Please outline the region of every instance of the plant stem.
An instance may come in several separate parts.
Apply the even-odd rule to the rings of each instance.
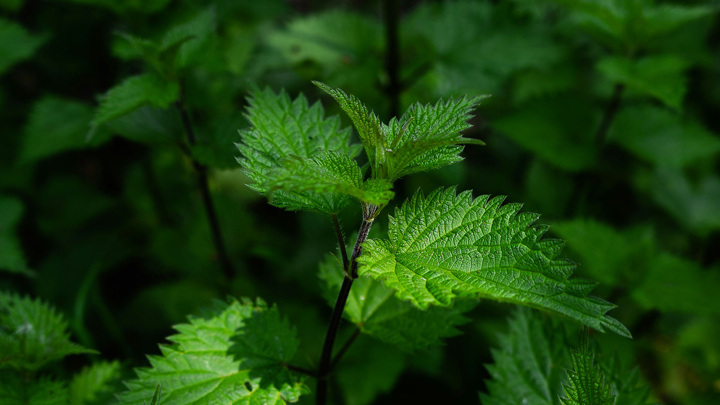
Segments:
[[[616,114],[619,109],[623,94],[625,89],[625,85],[617,83],[614,88],[613,93],[605,109],[600,125],[599,125],[595,135],[595,142],[598,144],[603,144],[606,139],[608,131]]]
[[[349,268],[349,261],[346,247],[341,225],[340,224],[336,214],[332,214],[332,219],[334,227],[340,248],[341,253],[343,262],[343,268],[346,273]]]
[[[293,371],[313,377],[317,377],[317,373],[314,371],[306,369],[301,367],[295,366],[288,364],[282,364],[282,366],[289,370]]]
[[[332,360],[330,367],[330,370],[333,370],[337,364],[341,359],[354,342],[359,336],[361,332],[360,328],[356,328],[353,334],[346,342],[343,346],[338,352]]]
[[[230,281],[234,274],[234,270],[226,250],[225,245],[214,205],[209,189],[208,182],[207,167],[203,165],[191,156],[190,156],[193,165],[196,171],[198,184],[210,229],[213,241],[215,246],[225,279]],[[184,91],[181,86],[180,99],[176,102],[176,106],[180,114],[187,139],[190,146],[196,145],[196,138],[184,100]]]
[[[354,280],[357,276],[357,259],[360,255],[362,251],[362,245],[366,240],[378,208],[373,205],[369,204],[363,207],[363,222],[360,228],[350,261],[350,271],[346,273],[332,313],[329,326],[325,337],[318,374],[318,379],[316,391],[316,405],[325,405],[327,398],[327,392],[328,388],[327,379],[332,368],[337,362],[332,362],[332,356],[333,348],[346,302]],[[352,275],[352,277],[348,276],[348,273]]]
[[[386,69],[388,76],[388,82],[386,90],[390,105],[390,117],[395,117],[399,115],[400,103],[400,96],[402,84],[399,77],[400,54],[399,47],[399,37],[398,30],[399,16],[397,0],[383,0],[386,43],[386,53],[385,57]]]

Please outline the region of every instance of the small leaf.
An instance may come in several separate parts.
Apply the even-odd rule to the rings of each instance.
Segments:
[[[278,174],[285,174],[282,169],[284,162],[299,158],[311,159],[325,150],[353,158],[358,152],[358,146],[350,143],[350,130],[340,128],[340,122],[337,117],[325,118],[323,108],[318,102],[311,107],[303,95],[292,101],[284,91],[278,95],[269,90],[255,90],[249,99],[249,107],[247,117],[252,127],[241,132],[242,143],[237,145],[242,155],[238,160],[248,176],[254,183],[249,186],[267,197],[273,196],[270,203],[276,206],[290,210],[312,210],[330,214],[337,212],[353,200],[346,195],[332,192],[296,191],[272,190],[271,184],[284,181]]]
[[[174,326],[180,332],[169,337],[171,345],[161,346],[162,356],[149,356],[152,367],[137,370],[137,378],[126,383],[128,390],[117,397],[123,404],[145,404],[156,390],[159,383],[162,388],[162,404],[225,403],[229,404],[254,403],[284,403],[297,401],[300,395],[307,391],[300,378],[286,369],[283,364],[293,358],[298,346],[296,332],[274,307],[270,308],[260,300],[255,303],[249,300],[238,301],[233,300],[227,304],[217,303],[213,309],[198,317],[189,317],[189,323]]]
[[[667,105],[677,110],[681,109],[683,99],[687,89],[687,80],[684,73],[688,66],[687,62],[681,58],[671,55],[657,55],[636,60],[618,57],[609,57],[600,61],[596,67],[611,81],[625,85],[629,90],[658,99]]]
[[[494,364],[486,366],[492,379],[486,381],[489,394],[480,394],[482,405],[512,405],[516,404],[539,405],[553,405],[557,403],[557,394],[560,390],[562,375],[562,366],[568,362],[569,354],[566,349],[567,339],[565,331],[557,325],[545,321],[536,313],[524,308],[517,308],[509,321],[509,330],[497,339],[499,348],[491,350]]]
[[[17,199],[0,195],[0,271],[4,271],[32,276],[34,272],[28,268],[24,253],[21,246],[20,241],[15,232],[15,228],[21,219],[24,209],[21,201]]]
[[[375,181],[367,183],[367,187],[363,184],[361,171],[356,161],[347,155],[330,151],[322,151],[312,158],[289,157],[281,162],[281,167],[274,172],[271,180],[265,186],[271,190],[283,190],[287,192],[306,192],[343,194],[357,198],[361,201],[373,204],[377,206],[384,206],[393,198],[394,194],[391,190],[392,184],[386,181]]]
[[[563,384],[564,395],[561,399],[561,404],[566,405],[612,405],[614,396],[611,391],[611,386],[607,384],[605,376],[598,365],[595,361],[595,353],[589,348],[588,335],[588,331],[581,331],[581,336],[578,349],[571,352],[572,369],[567,371],[569,382],[568,384]]]
[[[7,366],[20,370],[36,371],[51,362],[59,360],[68,355],[95,352],[70,342],[67,330],[67,323],[61,315],[53,308],[39,300],[35,300],[9,293],[0,292],[0,367]]]
[[[48,38],[43,35],[33,35],[28,33],[21,25],[0,17],[0,47],[3,51],[0,54],[0,76],[15,64],[27,59],[31,57],[35,52]]]
[[[175,68],[183,68],[196,61],[200,60],[207,51],[208,40],[214,34],[216,27],[216,13],[214,7],[210,7],[194,15],[192,19],[182,24],[176,26],[167,31],[160,42],[160,50],[168,55],[169,61]]]
[[[68,387],[69,396],[68,405],[85,405],[106,403],[113,398],[115,391],[115,386],[121,376],[121,364],[117,361],[111,362],[99,362],[84,368],[78,373],[74,375]]]
[[[548,227],[535,225],[538,215],[530,213],[519,213],[520,204],[501,205],[504,198],[483,196],[473,200],[469,191],[457,195],[453,189],[439,189],[426,197],[418,194],[398,208],[390,219],[389,238],[384,240],[370,239],[363,245],[359,273],[384,282],[386,286],[395,290],[398,297],[424,309],[431,305],[449,306],[456,297],[487,298],[540,308],[565,315],[600,331],[610,330],[628,338],[630,333],[621,323],[604,314],[616,306],[603,300],[588,295],[596,283],[570,277],[576,268],[572,262],[557,258],[564,244],[558,240],[540,239]]]
[[[59,153],[71,150],[95,147],[103,143],[109,139],[108,133],[98,134],[90,141],[87,140],[87,133],[90,122],[93,117],[93,111],[91,106],[76,101],[59,98],[52,96],[45,96],[34,104],[29,116],[29,120],[24,130],[23,143],[19,160],[24,163],[32,162]]]
[[[130,77],[111,89],[100,98],[100,104],[91,123],[93,132],[99,126],[110,121],[123,116],[145,105],[161,108],[167,108],[178,99],[180,90],[177,82],[168,81],[154,74],[147,73]]]

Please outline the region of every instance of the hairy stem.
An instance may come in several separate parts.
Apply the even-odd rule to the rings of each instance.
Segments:
[[[595,135],[595,140],[597,144],[602,144],[605,142],[608,132],[613,120],[619,109],[625,88],[624,84],[616,84],[614,88],[613,93],[605,109],[600,125],[599,125]]]
[[[399,73],[400,57],[398,28],[399,16],[397,0],[383,0],[386,43],[386,52],[385,56],[386,70],[388,77],[388,82],[386,90],[390,105],[390,117],[395,117],[399,115],[400,103],[400,95],[402,88],[402,84],[400,80]]]
[[[318,374],[318,379],[316,391],[316,405],[325,405],[327,398],[328,383],[327,379],[329,374],[336,362],[332,362],[332,356],[333,348],[346,302],[354,280],[357,276],[357,259],[360,255],[362,251],[362,245],[366,240],[373,222],[377,207],[370,205],[363,206],[363,222],[360,228],[350,261],[350,271],[346,273],[332,313],[329,326],[325,337]],[[348,273],[352,275],[352,277],[348,276]]]
[[[234,270],[226,249],[213,201],[209,190],[207,168],[195,159],[190,156],[197,175],[198,185],[210,228],[213,241],[224,276],[227,281],[233,278]],[[196,145],[196,138],[184,100],[184,92],[181,88],[180,99],[176,102],[176,106],[180,114],[187,139],[190,146]]]

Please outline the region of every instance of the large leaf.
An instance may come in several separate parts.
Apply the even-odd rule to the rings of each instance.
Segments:
[[[128,78],[111,89],[100,98],[100,104],[91,123],[93,130],[102,124],[123,116],[141,107],[148,105],[160,108],[166,108],[178,99],[180,90],[177,82],[167,80],[155,74],[147,73]]]
[[[143,404],[152,398],[158,383],[162,390],[161,402],[168,405],[206,403],[240,404],[257,403],[280,404],[295,402],[306,389],[300,378],[285,368],[284,364],[293,358],[298,346],[295,329],[281,316],[275,307],[269,308],[263,301],[233,300],[229,304],[217,303],[212,310],[199,317],[190,317],[189,323],[174,326],[180,333],[170,336],[171,345],[161,346],[162,356],[149,356],[152,367],[137,370],[138,377],[126,383],[128,390],[119,396],[120,402],[127,404]]]
[[[37,370],[51,362],[59,360],[70,354],[89,353],[95,352],[70,342],[67,330],[67,323],[61,315],[53,308],[39,300],[35,300],[9,293],[0,292],[0,367],[10,367],[21,370]]]
[[[359,277],[354,282],[345,306],[344,317],[356,325],[362,332],[379,340],[393,345],[406,352],[421,351],[442,343],[443,339],[460,334],[456,327],[469,321],[463,314],[474,307],[474,302],[458,302],[451,308],[432,307],[422,311],[410,303],[402,301],[395,296],[392,290],[384,286],[378,281],[365,277]],[[330,305],[334,302],[345,274],[337,267],[332,265],[333,261],[327,260],[320,265],[320,277],[326,282],[325,297]]]
[[[687,79],[683,75],[688,63],[679,57],[671,55],[661,55],[634,60],[618,57],[609,57],[600,61],[597,66],[600,71],[613,82],[624,84],[629,89],[643,95],[656,98],[667,105],[677,110],[681,109],[683,98],[687,89]]]
[[[87,138],[87,133],[93,114],[92,106],[72,100],[63,99],[52,96],[45,96],[34,104],[29,116],[29,120],[25,128],[23,143],[19,158],[21,162],[30,162],[69,150],[88,148],[97,146],[108,139],[107,133],[97,134],[90,142]]]
[[[20,25],[14,22],[0,18],[0,49],[2,49],[2,53],[0,53],[0,76],[13,65],[31,57],[34,52],[48,39],[44,36],[30,34]]]
[[[263,91],[255,90],[250,97],[247,118],[253,124],[251,128],[241,131],[242,143],[237,145],[242,155],[238,160],[253,183],[250,187],[271,198],[271,204],[290,210],[312,210],[328,213],[335,213],[351,202],[352,198],[346,194],[335,192],[327,188],[325,192],[273,189],[273,182],[283,182],[283,162],[298,158],[314,158],[319,152],[328,151],[353,157],[358,154],[358,145],[350,144],[350,130],[340,128],[340,122],[337,117],[325,118],[323,108],[319,103],[310,106],[303,95],[292,101],[284,91],[278,95],[268,89]]]
[[[398,208],[390,221],[389,238],[384,240],[370,239],[364,245],[359,273],[382,281],[389,287],[395,290],[398,297],[424,309],[431,305],[449,306],[455,297],[486,298],[539,308],[565,315],[600,331],[610,330],[624,336],[630,336],[629,332],[621,323],[604,314],[615,306],[599,298],[588,296],[596,283],[570,277],[575,269],[574,263],[558,258],[564,244],[561,240],[540,239],[548,227],[534,224],[539,215],[530,213],[519,213],[520,204],[501,205],[504,198],[483,196],[473,200],[470,191],[456,195],[454,189],[439,189],[426,197],[418,194]]]
[[[701,160],[708,160],[717,155],[720,150],[720,140],[716,135],[709,132],[698,123],[687,119],[671,111],[657,107],[649,106],[634,106],[622,109],[618,114],[610,130],[609,138],[629,151],[639,158],[659,167],[681,168],[691,166]]]

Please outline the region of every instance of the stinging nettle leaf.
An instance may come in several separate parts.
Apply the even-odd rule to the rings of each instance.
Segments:
[[[371,239],[365,243],[359,261],[359,274],[383,281],[386,286],[395,290],[398,297],[424,309],[432,305],[449,306],[455,297],[476,298],[488,298],[547,310],[567,316],[600,331],[610,330],[623,336],[630,337],[629,331],[618,321],[606,315],[616,305],[588,295],[595,286],[595,282],[571,277],[576,265],[568,260],[557,258],[563,246],[562,240],[541,239],[548,226],[534,225],[539,215],[531,213],[520,213],[520,204],[502,204],[503,197],[482,196],[473,200],[470,191],[456,195],[455,189],[438,189],[426,197],[419,193],[399,207],[390,219],[389,238],[381,240]]]
[[[606,384],[605,375],[595,360],[595,353],[589,348],[588,335],[588,331],[581,331],[580,340],[578,349],[571,352],[572,369],[566,370],[569,382],[568,384],[563,384],[564,396],[560,398],[561,405],[584,405],[588,404],[605,405],[610,405],[614,403],[611,385]]]
[[[0,49],[2,49],[2,53],[0,53],[0,75],[4,74],[13,65],[29,58],[47,39],[47,35],[34,35],[27,32],[23,26],[0,17]]]
[[[174,326],[179,333],[169,337],[171,345],[161,346],[162,356],[149,356],[151,368],[137,369],[137,379],[126,382],[128,390],[117,397],[124,404],[144,404],[153,396],[159,383],[162,389],[162,404],[184,404],[209,403],[237,404],[260,403],[283,404],[287,402],[296,402],[301,394],[308,391],[300,378],[283,366],[293,358],[299,344],[295,330],[279,313],[275,307],[269,307],[261,300],[254,302],[245,298],[242,302],[234,300],[226,304],[217,302],[214,308],[203,315],[189,318],[189,323]]]
[[[20,370],[38,370],[50,362],[59,360],[68,355],[96,352],[70,342],[67,330],[67,322],[56,310],[40,300],[23,297],[10,293],[0,292],[0,367],[8,366]]]
[[[309,106],[305,97],[301,95],[292,102],[286,93],[282,92],[278,95],[268,89],[262,91],[258,89],[251,94],[247,116],[252,126],[240,132],[242,143],[236,145],[243,156],[237,159],[253,183],[250,187],[266,196],[271,197],[270,203],[278,207],[290,210],[304,210],[334,213],[351,203],[353,199],[347,194],[331,191],[334,186],[326,184],[316,187],[323,192],[314,191],[307,186],[308,181],[298,179],[301,173],[293,173],[293,177],[297,177],[295,181],[282,177],[288,174],[288,168],[284,164],[312,166],[314,170],[309,177],[316,177],[318,171],[331,170],[329,161],[343,159],[349,163],[342,155],[351,158],[359,153],[359,145],[350,144],[350,130],[341,128],[339,117],[326,118],[322,107],[319,103]],[[350,167],[333,174],[340,179],[355,178],[352,173],[355,169]],[[333,157],[326,156],[325,166],[310,160],[325,152],[334,152]],[[343,179],[340,183],[347,188],[347,184]]]

